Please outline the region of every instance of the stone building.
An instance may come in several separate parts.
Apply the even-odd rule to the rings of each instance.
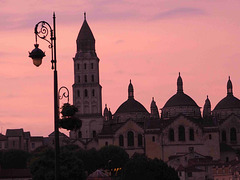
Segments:
[[[211,107],[211,102],[207,95],[202,113],[200,107],[189,95],[184,92],[183,80],[180,73],[177,78],[177,91],[165,104],[160,110],[160,112],[153,98],[150,104],[151,113],[137,100],[141,97],[134,97],[134,86],[130,79],[127,94],[127,100],[120,105],[116,112],[112,113],[106,104],[102,113],[102,98],[100,81],[99,76],[99,59],[97,56],[95,48],[95,39],[86,19],[86,15],[84,15],[84,21],[77,37],[77,51],[74,60],[73,104],[79,109],[78,115],[84,124],[80,130],[70,132],[70,141],[86,149],[94,148],[98,149],[104,146],[111,145],[119,146],[126,150],[130,156],[136,153],[143,153],[152,158],[159,158],[167,162],[172,156],[192,152],[201,154],[203,156],[211,157],[213,161],[219,160],[230,161],[235,157],[236,151],[240,145],[240,100],[233,95],[233,86],[229,76],[227,84],[227,96],[220,101],[212,111]],[[229,151],[225,151],[228,146]]]

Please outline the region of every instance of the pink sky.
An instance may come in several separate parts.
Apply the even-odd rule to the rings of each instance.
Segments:
[[[36,1],[0,0],[0,63],[1,67],[0,76],[1,86],[0,90],[1,98],[0,121],[1,132],[5,134],[6,128],[22,128],[26,131],[31,131],[31,135],[41,135],[46,136],[53,131],[53,74],[50,61],[50,51],[45,41],[39,39],[40,48],[46,52],[43,64],[38,68],[34,67],[27,53],[34,48],[34,27],[37,22],[44,20],[52,24],[52,12],[56,11],[57,21],[57,53],[59,80],[59,87],[66,86],[70,89],[70,100],[72,104],[73,62],[72,58],[76,52],[76,39],[83,21],[83,12],[87,11],[87,20],[96,39],[96,49],[100,62],[100,82],[103,88],[102,98],[103,106],[106,102],[113,113],[117,110],[118,106],[127,99],[127,87],[131,78],[135,92],[135,98],[149,110],[152,97],[154,97],[159,108],[163,107],[166,102],[176,91],[176,80],[180,71],[184,85],[184,92],[193,98],[199,106],[203,107],[207,94],[212,104],[212,109],[226,94],[226,85],[229,74],[232,78],[234,95],[240,99],[240,5],[240,1],[234,0],[203,0],[199,1],[193,0],[120,0],[116,1],[106,0],[74,1],[52,0]]]

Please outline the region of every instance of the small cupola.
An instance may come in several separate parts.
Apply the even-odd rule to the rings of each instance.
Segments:
[[[177,81],[177,92],[179,93],[183,93],[183,83],[182,79],[180,75],[180,71],[179,74]]]
[[[151,112],[150,117],[155,118],[159,118],[159,113],[158,108],[155,101],[154,102],[154,97],[152,97],[151,107],[150,105]]]
[[[133,86],[131,82],[131,79],[128,87],[128,99],[134,98],[134,91]]]
[[[104,117],[106,121],[108,120],[109,112],[107,106],[107,104],[105,104],[104,113]]]
[[[207,119],[207,118],[211,117],[211,104],[209,99],[207,95],[207,99],[205,101],[203,112],[203,118]]]
[[[230,79],[230,75],[229,78],[229,79],[227,83],[227,95],[233,95],[233,88],[232,83]]]

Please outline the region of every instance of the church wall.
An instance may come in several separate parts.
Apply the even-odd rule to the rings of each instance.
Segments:
[[[146,148],[145,146],[146,150],[146,156],[152,159],[157,158],[162,159],[162,147],[160,145],[160,141],[161,139],[159,135],[157,134],[145,134]]]
[[[223,142],[231,146],[235,149],[240,148],[240,118],[239,118],[236,116],[233,115],[229,117],[219,126],[220,134],[220,138],[222,143]],[[230,137],[231,131],[230,133],[231,129],[231,128],[235,128],[236,130],[236,141],[231,141]],[[225,131],[226,133],[226,141],[222,141],[222,131]]]

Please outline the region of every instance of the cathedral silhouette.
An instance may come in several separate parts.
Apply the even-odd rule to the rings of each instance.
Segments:
[[[229,161],[235,158],[237,149],[239,149],[240,141],[240,100],[233,95],[233,86],[229,76],[227,84],[227,94],[212,111],[210,101],[208,97],[205,101],[204,107],[202,112],[196,102],[188,95],[184,93],[183,80],[180,73],[177,78],[177,91],[165,104],[160,110],[160,112],[153,97],[150,107],[152,112],[148,112],[140,102],[135,99],[133,82],[130,81],[128,88],[128,99],[120,105],[116,112],[112,113],[106,104],[102,112],[102,87],[99,82],[99,64],[100,60],[96,54],[95,45],[95,39],[86,19],[86,14],[84,14],[84,20],[76,41],[77,47],[77,52],[73,59],[74,64],[73,104],[78,108],[78,116],[82,121],[82,126],[80,130],[70,132],[71,143],[76,144],[85,149],[89,149],[94,148],[99,149],[104,146],[113,145],[121,147],[131,156],[135,153],[145,154],[148,158],[159,158],[166,162],[170,161],[181,155],[192,153],[199,157],[210,157],[213,161],[218,160]]]

